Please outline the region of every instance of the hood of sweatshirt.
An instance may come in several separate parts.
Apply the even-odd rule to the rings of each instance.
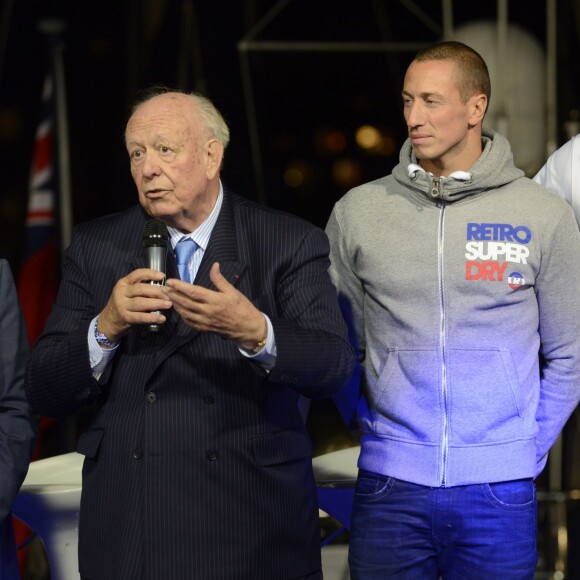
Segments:
[[[483,129],[482,134],[483,151],[474,165],[467,171],[457,171],[446,177],[434,176],[421,168],[413,150],[409,138],[405,142],[400,153],[399,164],[394,168],[392,173],[395,179],[403,185],[419,191],[431,199],[438,199],[448,202],[452,202],[491,189],[497,189],[524,176],[524,172],[513,165],[513,156],[509,142],[501,134],[488,129]]]

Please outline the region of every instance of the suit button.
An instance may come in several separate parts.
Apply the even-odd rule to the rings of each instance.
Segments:
[[[152,391],[146,393],[146,398],[147,402],[152,403],[154,403],[156,400],[156,394]]]
[[[214,398],[212,395],[208,395],[204,397],[204,403],[211,405],[215,403],[215,399]]]
[[[219,456],[218,452],[214,450],[209,450],[211,451],[207,451],[206,456],[207,460],[211,461],[215,461],[217,460]]]
[[[141,459],[143,455],[143,451],[140,449],[135,449],[133,452],[133,458],[137,460]]]

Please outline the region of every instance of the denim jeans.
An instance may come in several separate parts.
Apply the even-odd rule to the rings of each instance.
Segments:
[[[351,580],[384,580],[392,578],[411,580],[468,580],[533,580],[537,559],[536,535],[537,521],[537,507],[534,483],[531,479],[497,483],[481,484],[442,488],[431,488],[360,470],[358,476],[354,499],[349,561]]]

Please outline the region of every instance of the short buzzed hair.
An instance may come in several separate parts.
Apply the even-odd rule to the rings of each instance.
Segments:
[[[475,94],[485,94],[489,105],[491,94],[491,85],[489,73],[486,63],[479,53],[470,47],[460,42],[454,41],[446,41],[422,50],[415,55],[414,62],[437,61],[449,60],[455,62],[457,74],[457,86],[464,103]]]

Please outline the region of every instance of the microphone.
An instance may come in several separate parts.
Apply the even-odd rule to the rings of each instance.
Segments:
[[[165,224],[162,220],[152,219],[145,223],[142,238],[142,242],[147,268],[160,271],[165,274],[166,268],[166,261],[169,235]],[[157,332],[161,329],[159,324],[151,324],[148,328],[150,332]],[[163,286],[164,282],[153,282],[152,280],[151,284]],[[154,313],[160,314],[160,311],[154,311]]]

